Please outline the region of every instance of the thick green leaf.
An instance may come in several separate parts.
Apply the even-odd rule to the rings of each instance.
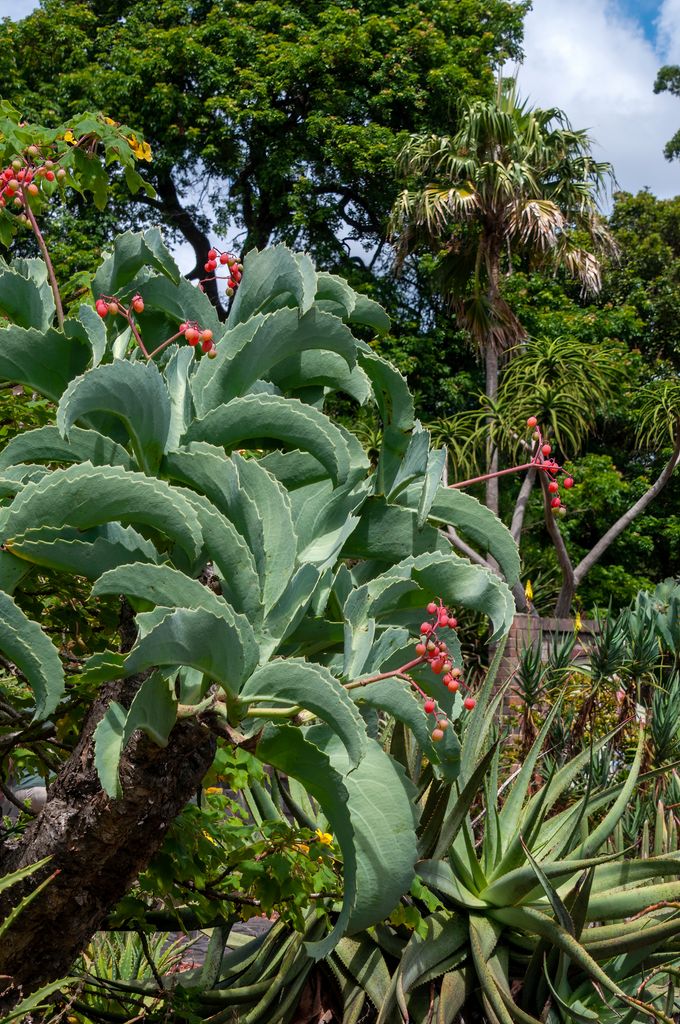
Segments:
[[[391,322],[384,310],[377,302],[360,293],[355,293],[355,305],[349,317],[350,322],[372,327],[377,333],[382,334],[386,333],[390,330]]]
[[[167,565],[138,564],[133,566],[123,566],[106,573],[97,580],[92,591],[94,596],[105,594],[123,594],[147,601],[157,606],[190,609],[203,609],[237,627],[245,642],[255,650],[257,645],[254,634],[246,616],[236,613],[226,601],[198,581]],[[247,660],[250,667],[254,667],[257,661],[256,657]]]
[[[218,579],[223,596],[236,610],[246,615],[253,624],[261,622],[263,615],[261,591],[255,560],[250,549],[230,521],[218,511],[206,497],[185,491],[185,497],[195,510],[198,523],[202,532],[204,544],[201,557],[209,560]]]
[[[332,766],[342,774],[349,796],[349,810],[354,831],[357,856],[357,895],[348,926],[349,933],[357,932],[379,922],[394,909],[401,896],[408,892],[415,875],[414,867],[417,857],[415,830],[418,815],[414,804],[415,790],[399,765],[387,755],[376,741],[369,739],[366,753],[356,768],[352,766],[346,749],[340,739],[323,726],[314,726],[305,735],[329,755]]]
[[[350,913],[356,897],[357,851],[355,845],[354,826],[348,806],[349,795],[345,778],[331,763],[330,757],[313,742],[314,736],[306,738],[299,728],[290,726],[278,727],[265,727],[255,752],[258,758],[303,783],[308,793],[318,802],[341,849],[343,857],[343,906],[332,932],[321,942],[307,944],[308,953],[318,960],[326,956],[347,930]]]
[[[193,415],[193,405],[189,382],[190,371],[195,358],[194,349],[188,347],[176,348],[164,368],[163,373],[171,404],[169,429],[166,444],[166,449],[171,450],[177,447]]]
[[[92,358],[91,363],[93,367],[100,364],[106,352],[107,344],[107,331],[103,320],[92,306],[86,305],[81,305],[78,310],[77,319],[83,330],[86,338],[92,349]],[[73,322],[67,320],[65,324],[65,331],[70,337],[69,326]]]
[[[290,447],[307,451],[321,462],[335,482],[342,482],[349,473],[349,454],[347,444],[340,431],[321,413],[295,399],[287,399],[272,395],[254,395],[232,400],[229,404],[220,406],[192,424],[185,435],[183,442],[204,441],[220,445],[230,451],[237,448],[250,446],[247,442],[257,443],[271,439]]]
[[[364,343],[358,343],[357,356],[359,364],[370,379],[383,426],[383,442],[378,468],[378,487],[383,494],[388,492],[400,468],[403,456],[407,449],[414,424],[414,404],[406,381],[396,369]]]
[[[265,615],[282,596],[294,572],[298,539],[293,524],[290,503],[287,493],[280,483],[255,460],[244,459],[235,453],[231,459],[237,470],[240,489],[249,497],[262,518],[262,549],[254,553],[260,577]]]
[[[313,712],[331,727],[344,743],[352,766],[356,767],[366,751],[366,736],[364,723],[351,697],[337,679],[323,666],[296,659],[273,660],[256,670],[243,687],[240,695],[243,701],[251,702],[256,694],[260,703],[286,701],[293,705],[298,705]]]
[[[409,439],[408,447],[387,495],[388,500],[393,502],[398,495],[417,479],[424,478],[427,469],[428,459],[428,454],[430,450],[430,432],[422,428],[421,424],[417,422]]]
[[[193,387],[195,394],[201,388],[200,407],[202,414],[233,398],[245,395],[254,383],[261,378],[269,378],[271,371],[284,360],[308,350],[318,349],[339,354],[351,371],[355,363],[356,344],[350,330],[337,318],[312,307],[302,318],[298,310],[284,307],[258,319],[255,332],[236,331],[233,342],[229,330],[220,341],[217,359],[210,363],[206,360],[199,365]]]
[[[93,580],[110,569],[129,563],[157,562],[159,557],[155,547],[132,528],[114,522],[87,530],[66,527],[62,528],[46,527],[26,531],[11,540],[11,553],[32,563],[77,574]]]
[[[68,439],[63,438],[56,426],[49,425],[22,433],[11,439],[0,454],[0,468],[24,462],[32,462],[36,461],[69,463],[89,461],[94,465],[120,465],[127,469],[133,468],[133,462],[128,452],[109,438],[94,430],[87,430],[76,427],[71,428]]]
[[[370,480],[361,480],[358,484],[348,483],[341,488],[332,488],[327,480],[324,484],[312,486],[320,488],[315,500],[305,500],[294,523],[301,545],[299,556],[300,561],[313,563],[322,570],[335,564],[341,550],[360,520],[360,511],[370,491],[371,485]]]
[[[134,732],[138,729],[146,733],[152,741],[161,747],[167,746],[169,735],[175,723],[177,705],[167,681],[160,672],[154,672],[139,688],[127,713],[115,700],[110,705],[94,731],[95,764],[102,787],[111,798],[119,798],[122,794],[118,770],[121,757]]]
[[[47,331],[53,322],[55,314],[55,303],[49,286],[45,289],[27,273],[23,274],[6,264],[4,260],[0,260],[0,314],[19,327],[27,329],[34,328],[38,331]],[[44,283],[47,279],[45,272]]]
[[[416,511],[397,505],[388,504],[382,496],[374,496],[364,503],[359,523],[349,536],[343,550],[343,558],[374,559],[391,563],[398,562],[410,555],[418,555],[425,552],[440,551],[444,555],[451,547],[438,530],[428,524],[418,530]]]
[[[170,333],[175,334],[180,322],[189,321],[197,322],[202,329],[210,328],[218,342],[224,328],[220,321],[215,307],[204,292],[193,285],[190,281],[182,276],[177,284],[166,277],[150,276],[145,279],[130,283],[130,290],[137,284],[145,304],[145,320],[142,324],[144,338],[147,343],[160,344]],[[162,313],[162,327],[156,327],[153,342],[148,333],[153,323],[154,311],[156,316]]]
[[[316,289],[316,272],[308,255],[293,253],[284,243],[259,251],[255,249],[246,254],[243,266],[243,277],[233,302],[228,319],[228,327],[245,321],[260,312],[267,312],[282,305],[298,307],[302,315],[312,306]]]
[[[520,565],[518,548],[509,531],[497,516],[472,496],[455,489],[442,487],[438,491],[428,514],[429,520],[444,524],[451,525],[484,554],[490,554],[499,564],[510,587],[519,579]]]
[[[171,537],[193,560],[201,552],[202,540],[192,507],[180,493],[162,481],[150,479],[142,474],[129,472],[120,467],[96,467],[85,463],[54,472],[36,483],[29,483],[4,512],[0,529],[4,543],[9,543],[13,537],[20,537],[30,528],[68,526],[86,529],[116,520],[137,524],[143,523]]]
[[[122,422],[129,436],[138,465],[151,475],[157,470],[165,449],[170,427],[171,407],[169,395],[161,375],[153,362],[145,363],[116,360],[112,363],[98,366],[72,381],[61,398],[57,412],[57,425],[63,436],[68,437],[71,428],[77,420],[85,418],[91,413],[107,412]]]
[[[16,326],[0,328],[0,378],[24,385],[57,402],[70,381],[83,372],[90,358],[89,348],[79,341],[67,339],[63,333],[51,328],[44,331]]]
[[[236,695],[257,662],[257,649],[248,639],[237,624],[228,622],[225,618],[203,608],[179,608],[168,614],[135,644],[126,662],[126,674],[133,674],[154,666],[191,666],[217,682],[232,695]]]
[[[112,296],[129,283],[141,268],[148,265],[167,277],[176,285],[180,282],[180,272],[173,258],[163,242],[158,228],[152,228],[142,232],[128,231],[116,237],[112,251],[104,259],[93,280],[92,289],[96,299],[100,295]]]
[[[454,873],[448,861],[436,859],[432,860],[420,861],[417,866],[418,875],[427,886],[447,896],[454,904],[467,910],[484,909],[486,904],[473,893],[467,889],[458,875]]]
[[[35,621],[30,620],[7,593],[0,591],[0,649],[10,662],[15,664],[26,679],[34,695],[35,701],[34,720],[47,719],[56,708],[64,692],[65,677],[57,649]]]
[[[392,717],[408,726],[426,756],[433,766],[436,774],[452,782],[458,775],[460,766],[460,744],[453,728],[445,730],[444,739],[439,743],[434,743],[430,737],[435,721],[424,712],[422,700],[404,680],[394,678],[381,681],[353,690],[352,695],[357,702],[389,713]]]
[[[271,381],[283,394],[301,397],[306,388],[319,387],[333,391],[341,391],[353,398],[359,405],[363,405],[370,399],[372,392],[370,382],[362,369],[356,364],[350,369],[343,357],[332,352],[311,350],[302,352],[281,361],[267,374],[267,380]]]

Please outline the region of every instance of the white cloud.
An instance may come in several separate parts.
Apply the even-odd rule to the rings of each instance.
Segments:
[[[540,107],[558,106],[566,112],[575,128],[588,128],[596,144],[596,158],[612,162],[621,189],[634,192],[646,186],[662,198],[680,194],[680,163],[669,164],[663,157],[663,146],[680,126],[680,100],[666,94],[654,95],[653,86],[658,67],[667,60],[680,60],[680,0],[663,0],[659,24],[659,50],[647,39],[640,24],[624,14],[618,4],[607,0],[536,0],[525,24],[525,61],[519,70],[518,82],[521,95]]]

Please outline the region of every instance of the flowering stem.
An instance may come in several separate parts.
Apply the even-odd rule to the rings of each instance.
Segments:
[[[120,307],[124,314],[130,327],[132,333],[143,354],[147,359],[151,358],[143,342],[133,318],[128,310],[123,307]]]
[[[178,332],[163,342],[155,349],[151,353],[145,354],[149,360],[153,358],[165,348],[178,338],[182,336],[182,332]]]
[[[395,677],[405,678],[408,682],[412,684],[412,680],[405,674],[410,670],[425,662],[425,657],[420,656],[413,660],[396,669],[379,673],[344,684],[345,690],[350,690],[368,685],[372,683]]]
[[[51,259],[45,242],[34,214],[22,187],[21,192],[23,200],[23,205],[42,254],[45,262],[54,298],[57,318],[60,328],[63,329],[64,319],[64,313],[60,294],[58,284]]]
[[[484,482],[492,478],[498,477],[509,474],[528,470],[534,468],[545,468],[539,462],[532,461],[527,463],[518,465],[498,471],[481,475],[464,481],[449,485],[449,489],[460,489],[477,483]],[[545,467],[547,472],[549,467]]]

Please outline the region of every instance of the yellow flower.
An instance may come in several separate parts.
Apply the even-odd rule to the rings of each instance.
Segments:
[[[527,581],[525,588],[525,597],[528,602],[531,602],[533,599],[533,590],[532,585],[530,580]]]
[[[304,843],[293,843],[293,849],[304,854],[309,854],[309,846]]]
[[[221,794],[222,792],[221,787],[212,786],[207,788],[203,791],[207,794]]]
[[[68,143],[75,144],[76,140],[74,135],[71,130],[67,130],[64,134],[63,139]]]
[[[333,835],[328,833],[323,832],[319,829],[316,829],[316,834],[318,841],[325,845],[332,845],[333,841]]]
[[[139,160],[144,160],[150,162],[152,159],[152,152],[150,146],[146,141],[138,140],[136,136],[133,134],[126,139],[135,156]]]
[[[216,846],[218,846],[218,844],[214,838],[205,830],[203,830],[203,834],[206,839],[211,843]]]
[[[579,610],[576,615],[574,622],[574,632],[577,633],[582,630],[582,622]]]
[[[113,126],[117,126],[119,123],[107,116],[106,115],[103,119],[106,124]]]

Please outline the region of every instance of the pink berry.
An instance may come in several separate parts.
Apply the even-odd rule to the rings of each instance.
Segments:
[[[178,329],[178,333],[185,333],[189,325],[188,324],[183,322],[179,325]]]
[[[563,486],[567,489],[571,489],[574,485],[574,480],[571,476],[567,476],[563,482]]]
[[[444,732],[439,728],[435,728],[432,733],[431,737],[434,742],[440,742],[444,737]]]
[[[536,416],[532,416],[527,419],[527,427],[532,428],[536,427],[538,422]]]
[[[474,709],[476,702],[474,698],[470,697],[466,697],[463,702],[463,704],[466,710],[470,711]]]
[[[219,261],[221,265],[226,265],[229,261],[229,255],[226,253],[222,253],[219,257]]]
[[[449,617],[448,620],[448,624],[449,628],[455,629],[457,627],[458,623],[456,618],[454,617]]]
[[[207,257],[209,261],[213,261],[217,259],[218,255],[217,251],[213,248],[212,248],[207,252]]]
[[[427,611],[429,614],[433,614],[438,611],[438,607],[435,602],[430,602],[427,606]]]
[[[547,456],[551,454],[552,449],[551,445],[548,444],[544,444],[541,449],[543,456]]]
[[[136,313],[140,313],[144,311],[144,302],[141,295],[137,294],[132,298],[132,307]]]
[[[454,679],[446,685],[450,692],[454,693],[458,691],[460,685],[458,680]]]
[[[426,654],[426,645],[422,643],[416,644],[415,650],[416,654],[421,657]]]
[[[554,509],[559,509],[561,505],[561,502],[560,498],[556,496],[551,501],[551,507]]]
[[[436,674],[442,673],[443,663],[440,659],[436,658],[431,661],[430,666],[432,671]]]
[[[420,627],[420,633],[427,635],[432,631],[432,625],[427,622],[423,622]]]
[[[51,170],[47,170],[45,173],[45,178],[49,181],[51,182],[55,180],[55,173]]]
[[[559,489],[559,485],[557,481],[551,480],[548,485],[548,489],[550,493],[557,493]]]
[[[104,301],[100,299],[95,304],[95,308],[100,317],[104,318],[108,315],[109,309],[108,304]]]
[[[425,701],[424,708],[425,712],[429,714],[435,712],[435,701],[431,700]]]

